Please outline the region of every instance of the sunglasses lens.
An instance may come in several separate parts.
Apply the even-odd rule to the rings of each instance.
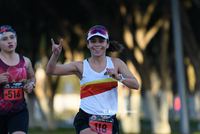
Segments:
[[[98,32],[101,34],[106,35],[107,35],[107,31],[101,28],[94,28],[90,30],[89,33],[90,34],[94,34]]]

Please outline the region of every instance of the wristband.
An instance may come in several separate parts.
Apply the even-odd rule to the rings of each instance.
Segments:
[[[120,74],[121,78],[122,79],[118,81],[122,83],[125,79],[126,78],[124,74]]]

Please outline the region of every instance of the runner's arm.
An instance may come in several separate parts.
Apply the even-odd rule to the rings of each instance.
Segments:
[[[56,65],[56,64],[55,60],[58,61],[55,59],[53,58],[55,58],[53,54],[47,65],[46,69],[46,73],[52,75],[67,75],[76,74],[78,76],[79,73],[78,66],[81,66],[82,61],[74,61],[66,64]]]
[[[75,61],[67,64],[57,65],[57,60],[59,56],[62,49],[62,45],[63,41],[62,38],[59,45],[55,44],[53,39],[51,39],[52,45],[52,49],[53,53],[47,65],[46,69],[46,73],[52,75],[65,75],[76,74],[80,79],[81,77],[80,72],[78,68],[79,66],[80,68],[81,62],[82,61]]]
[[[125,79],[122,83],[128,87],[132,89],[139,89],[139,84],[136,78],[135,77],[124,62],[121,60],[117,58],[113,58],[115,59],[113,60],[117,69],[119,74],[124,74],[126,78]],[[120,75],[120,79],[117,80],[120,80],[121,78],[121,77]]]
[[[35,74],[33,69],[32,64],[29,58],[25,57],[24,58],[26,63],[27,71],[27,84],[25,84],[23,88],[25,92],[29,94],[30,93],[32,92],[35,87],[36,79]]]

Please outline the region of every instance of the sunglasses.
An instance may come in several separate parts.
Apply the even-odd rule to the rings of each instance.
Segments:
[[[92,28],[88,33],[88,35],[95,34],[98,32],[99,33],[103,35],[108,35],[108,32],[104,29],[96,27],[97,28]]]

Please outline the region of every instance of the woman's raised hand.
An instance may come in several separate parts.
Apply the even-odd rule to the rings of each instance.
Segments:
[[[61,52],[62,48],[63,39],[60,40],[60,44],[59,45],[55,44],[53,39],[51,39],[52,45],[52,50],[54,55],[59,56],[60,52]]]

